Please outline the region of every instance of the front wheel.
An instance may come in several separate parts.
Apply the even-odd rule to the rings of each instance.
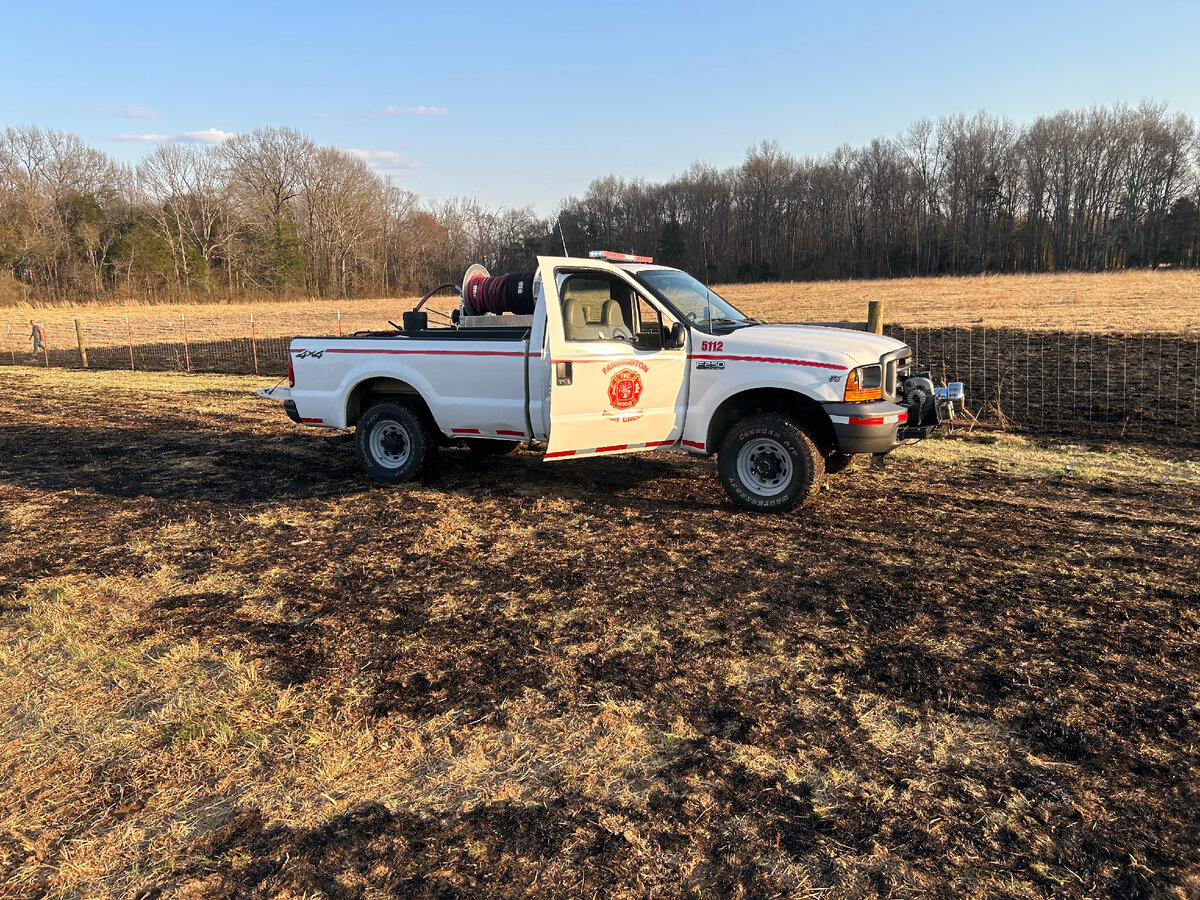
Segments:
[[[408,406],[382,401],[370,407],[362,416],[356,426],[355,445],[361,467],[375,480],[387,483],[400,483],[409,481],[416,477],[424,465],[431,446],[427,432],[419,417]]]
[[[810,435],[800,426],[784,416],[773,413],[759,413],[741,420],[730,429],[722,442],[718,457],[718,471],[726,491],[734,502],[746,509],[759,512],[786,512],[806,502],[819,488],[824,471],[824,461]]]

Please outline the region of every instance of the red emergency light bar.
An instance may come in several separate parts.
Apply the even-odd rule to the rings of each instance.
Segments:
[[[653,258],[651,257],[620,253],[612,251],[596,250],[589,251],[589,258],[598,258],[616,262],[644,263],[647,264],[653,263]]]

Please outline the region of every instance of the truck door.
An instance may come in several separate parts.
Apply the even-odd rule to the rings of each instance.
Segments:
[[[637,451],[675,444],[682,432],[687,400],[687,346],[669,348],[669,335],[677,319],[657,304],[625,273],[609,263],[573,258],[539,258],[547,320],[547,343],[550,353],[550,432],[546,460]]]

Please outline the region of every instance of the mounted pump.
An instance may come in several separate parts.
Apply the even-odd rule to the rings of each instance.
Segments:
[[[902,404],[909,408],[907,426],[899,431],[902,439],[923,438],[939,424],[952,422],[956,413],[965,410],[965,392],[962,382],[953,382],[942,388],[935,388],[930,372],[921,372],[907,376],[901,384]]]

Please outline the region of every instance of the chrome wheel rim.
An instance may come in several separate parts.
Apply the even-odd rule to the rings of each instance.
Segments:
[[[395,469],[402,467],[409,459],[411,452],[411,444],[407,431],[394,421],[385,421],[373,428],[369,437],[368,444],[373,459],[384,468]]]
[[[759,497],[772,497],[786,490],[792,478],[794,471],[791,457],[782,444],[772,438],[759,438],[744,445],[739,451],[737,459],[737,469],[740,481],[750,491]]]

